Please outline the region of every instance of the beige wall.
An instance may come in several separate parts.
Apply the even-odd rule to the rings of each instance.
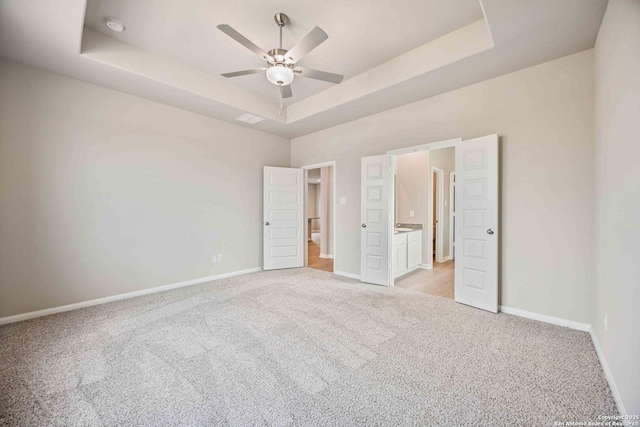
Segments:
[[[54,74],[0,61],[0,230],[0,317],[52,307],[261,266],[262,169],[264,165],[289,167],[290,145],[288,140]],[[212,254],[223,253],[223,263],[211,263]]]
[[[319,209],[319,197],[320,197],[318,189],[318,184],[308,183],[307,204],[306,215],[307,213],[307,218],[314,218],[319,216],[318,207]]]
[[[595,104],[596,182],[595,261],[596,265],[595,314],[592,323],[627,413],[640,414],[640,174],[638,162],[640,158],[640,3],[636,0],[610,0],[595,46]],[[608,315],[608,332],[604,328],[603,317]]]
[[[319,219],[321,212],[320,214],[320,209],[322,204],[320,186],[319,184],[316,184],[315,189],[315,209],[314,216]],[[319,220],[317,219],[314,221],[318,222],[318,229],[317,227],[318,231],[320,226],[319,224]]]
[[[538,313],[584,322],[590,320],[592,281],[592,260],[593,160],[593,50],[583,52],[308,135],[294,139],[292,143],[292,166],[336,160],[337,197],[347,197],[347,205],[337,205],[336,270],[359,275],[360,242],[360,157],[384,153],[388,150],[458,137],[471,138],[497,133],[501,135],[501,245],[500,298],[501,304]]]

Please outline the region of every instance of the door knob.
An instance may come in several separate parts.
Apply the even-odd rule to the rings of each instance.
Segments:
[[[271,224],[269,222],[265,222],[265,225],[268,226]]]
[[[492,235],[494,234],[494,231],[492,229],[488,229],[487,232],[487,234]]]
[[[366,228],[367,226],[367,225],[363,223],[361,226],[362,228]]]

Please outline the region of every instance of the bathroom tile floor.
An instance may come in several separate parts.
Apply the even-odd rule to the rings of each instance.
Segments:
[[[434,268],[430,270],[422,269],[418,269],[401,277],[396,279],[395,286],[400,288],[409,289],[452,299],[454,298],[454,260],[441,263],[434,263]]]

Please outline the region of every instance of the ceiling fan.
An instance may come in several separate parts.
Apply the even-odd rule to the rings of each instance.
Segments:
[[[282,29],[290,19],[283,13],[278,13],[273,17],[280,30],[280,42],[279,47],[266,52],[246,38],[227,24],[221,24],[216,27],[267,62],[268,67],[264,67],[222,74],[222,76],[229,78],[265,72],[268,80],[279,87],[281,98],[292,98],[292,91],[290,85],[296,75],[338,84],[344,79],[342,75],[300,67],[295,64],[312,50],[318,46],[328,38],[327,34],[317,26],[289,50],[282,49]]]

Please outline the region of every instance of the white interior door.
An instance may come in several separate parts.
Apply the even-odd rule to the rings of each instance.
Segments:
[[[264,167],[263,196],[263,238],[264,242],[263,251],[263,269],[268,270],[299,267],[304,266],[304,182],[302,169],[273,167]]]
[[[389,192],[388,184],[389,164],[389,155],[382,155],[362,158],[361,165],[361,282],[389,286],[390,267],[389,262]]]
[[[456,146],[455,160],[456,174],[455,203],[455,301],[493,312],[498,312],[498,196],[498,135],[491,135],[462,142]]]

